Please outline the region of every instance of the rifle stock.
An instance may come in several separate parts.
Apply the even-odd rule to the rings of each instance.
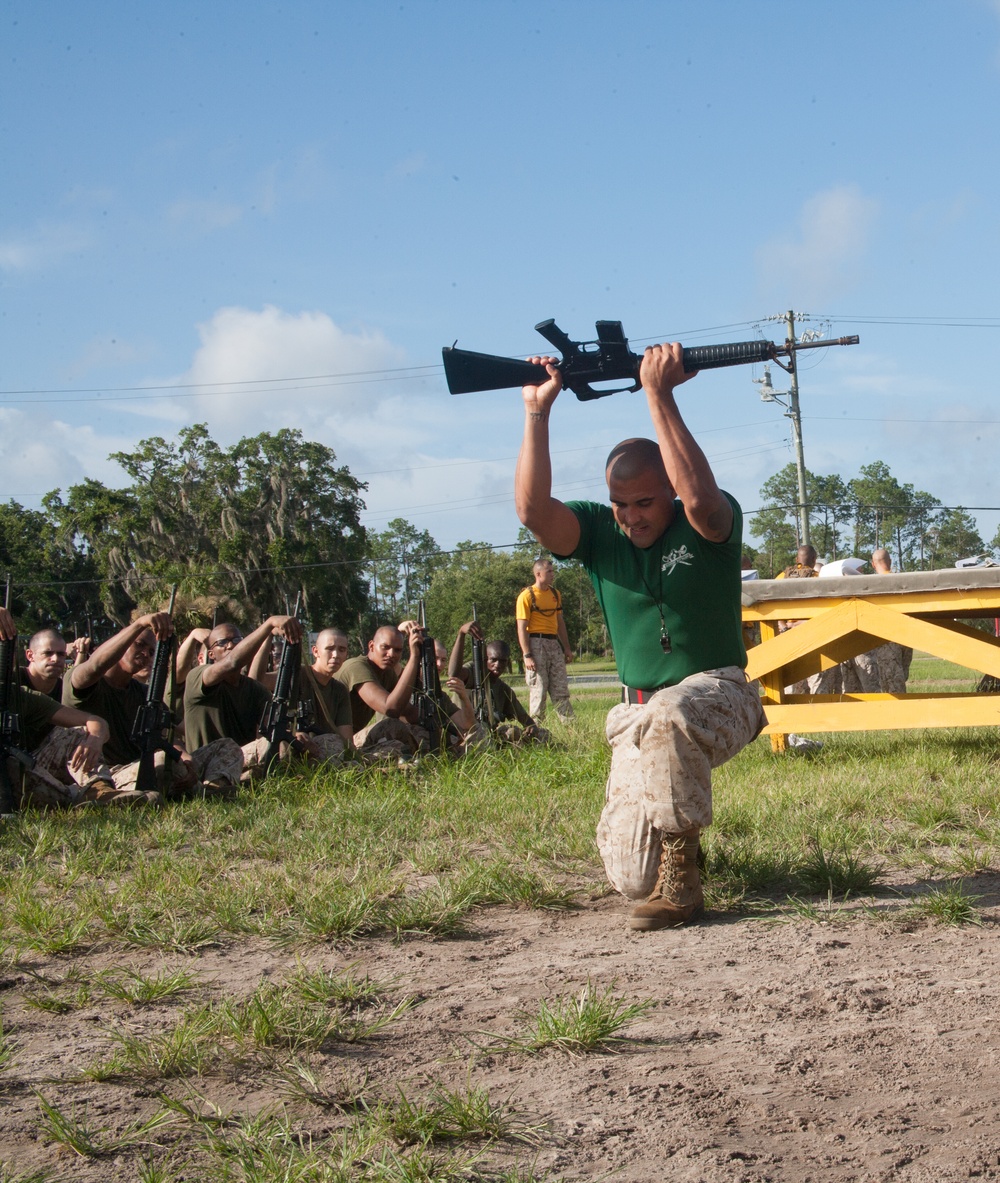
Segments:
[[[564,386],[585,401],[640,389],[639,368],[643,356],[631,351],[619,321],[596,321],[597,339],[589,342],[574,342],[550,319],[535,325],[537,331],[563,353],[557,364],[562,373]],[[451,346],[441,350],[448,387],[452,395],[539,384],[549,377],[545,367],[516,359],[464,350]],[[782,345],[762,340],[683,348],[684,368],[687,372],[772,361],[786,369],[791,368],[779,359],[783,356],[792,358],[799,350],[860,343],[858,336],[806,342],[787,341]],[[596,388],[596,382],[628,382],[610,389]]]

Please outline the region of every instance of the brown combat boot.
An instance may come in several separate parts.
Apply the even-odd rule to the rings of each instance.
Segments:
[[[125,807],[147,806],[160,807],[164,801],[161,794],[154,791],[140,791],[132,789],[119,790],[113,782],[105,780],[94,780],[86,789],[77,802],[77,807],[93,803],[102,807],[110,806]]]
[[[698,865],[700,829],[694,828],[684,832],[663,835],[658,879],[653,891],[645,902],[634,907],[630,915],[629,923],[630,929],[648,931],[682,924],[702,914],[705,906]]]

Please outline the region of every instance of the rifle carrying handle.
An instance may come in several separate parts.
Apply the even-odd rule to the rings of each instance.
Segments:
[[[692,372],[705,369],[719,368],[773,360],[776,353],[776,347],[772,342],[761,340],[744,342],[693,347],[685,347],[683,351],[684,367],[685,372]]]

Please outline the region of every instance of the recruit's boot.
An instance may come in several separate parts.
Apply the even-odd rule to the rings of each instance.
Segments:
[[[645,902],[634,907],[630,915],[629,926],[635,930],[653,930],[682,924],[700,915],[705,908],[698,863],[700,829],[693,828],[681,833],[663,835],[658,879],[652,892]]]
[[[154,791],[141,791],[133,789],[120,789],[111,781],[99,779],[92,782],[86,789],[77,803],[78,806],[93,803],[99,806],[129,807],[146,806],[160,807],[163,803],[162,795]]]

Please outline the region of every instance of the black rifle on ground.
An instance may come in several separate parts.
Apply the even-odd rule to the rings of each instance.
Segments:
[[[485,640],[472,633],[472,656],[473,702],[477,719],[482,726],[492,730],[496,724],[494,715],[488,667],[486,661]],[[472,605],[473,623],[479,626],[475,603]]]
[[[424,602],[420,600],[419,611],[419,623],[423,634],[420,644],[420,669],[418,690],[416,690],[417,724],[429,733],[431,751],[436,752],[441,749],[444,737],[439,700],[441,692],[440,681],[436,661],[435,642],[426,632],[426,618]]]
[[[290,720],[290,707],[292,694],[301,664],[301,642],[291,643],[284,636],[276,674],[275,686],[270,702],[265,709],[260,724],[260,732],[269,742],[261,764],[262,775],[266,776],[275,760],[279,755],[282,742],[289,743],[298,750],[302,750],[301,745],[295,739]],[[301,592],[295,602],[294,616],[298,616],[301,598]]]
[[[140,750],[139,764],[136,782],[137,792],[156,791],[155,753],[163,750],[168,760],[179,761],[182,753],[172,744],[173,714],[165,699],[169,682],[173,681],[176,636],[172,633],[169,637],[157,640],[150,674],[146,687],[146,699],[134,717],[131,740]],[[173,585],[167,612],[172,617],[178,585]]]
[[[0,638],[0,815],[7,816],[12,815],[18,810],[20,801],[20,772],[14,775],[16,764],[30,770],[34,763],[32,757],[20,747],[20,684],[18,672],[18,637],[12,639]],[[5,608],[9,610],[10,600],[10,575],[6,580]]]
[[[620,321],[596,321],[596,341],[574,342],[550,319],[536,324],[535,329],[563,354],[558,364],[565,385],[582,402],[640,388],[639,369],[643,357],[630,349]],[[453,346],[443,348],[442,353],[448,388],[453,395],[544,383],[549,378],[545,367],[517,359],[462,350]],[[788,340],[781,346],[765,340],[684,348],[684,368],[687,372],[761,362],[773,361],[790,373],[794,365],[794,355],[801,350],[859,343],[858,335],[828,340],[797,342]],[[595,389],[594,382],[629,382],[612,389]],[[791,360],[787,365],[780,360],[783,355]]]

